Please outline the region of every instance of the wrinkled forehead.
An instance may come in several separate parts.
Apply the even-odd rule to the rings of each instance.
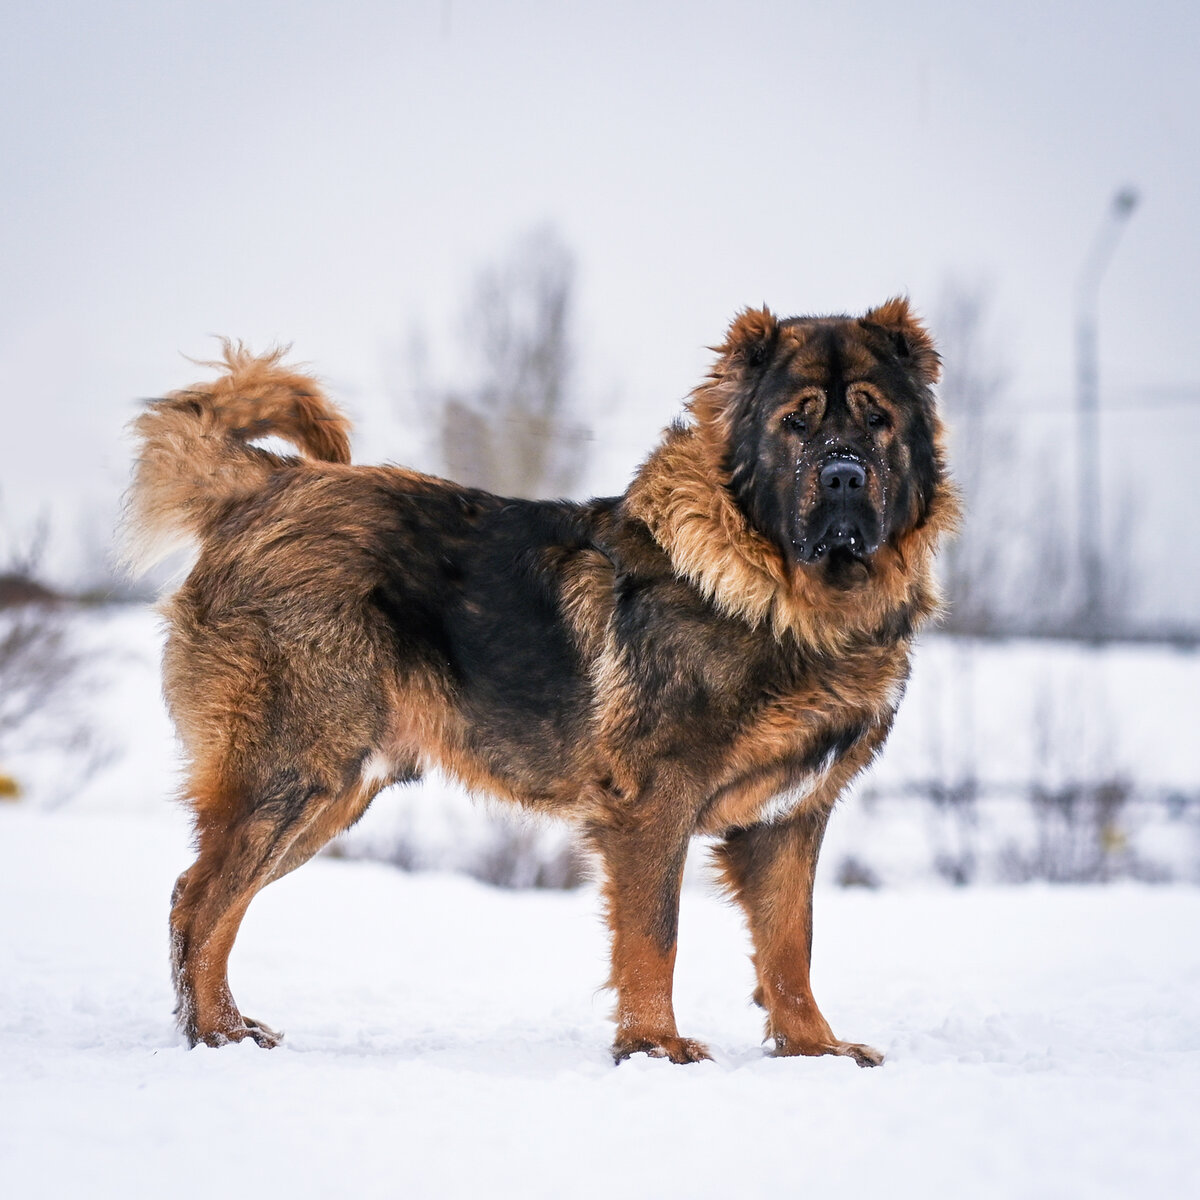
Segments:
[[[795,318],[781,322],[779,344],[773,372],[776,386],[818,389],[837,392],[854,383],[867,382],[882,386],[900,384],[900,374],[888,353],[883,339],[872,336],[859,322],[846,318]]]

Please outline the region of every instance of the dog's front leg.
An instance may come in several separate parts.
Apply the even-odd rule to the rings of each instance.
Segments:
[[[612,1054],[617,1062],[641,1052],[682,1064],[710,1058],[703,1043],[678,1035],[672,997],[681,878],[690,830],[665,829],[663,820],[641,820],[619,828],[593,828],[590,837],[604,864],[607,914],[612,932],[612,973],[608,984],[617,992],[616,1033]]]
[[[879,1066],[884,1056],[869,1046],[837,1040],[814,999],[810,979],[813,883],[818,856],[829,813],[829,805],[819,803],[784,822],[754,826],[732,832],[715,852],[726,883],[745,911],[755,950],[754,959],[758,981],[754,999],[767,1011],[766,1036],[773,1040],[777,1056],[839,1054],[853,1058],[860,1066]]]

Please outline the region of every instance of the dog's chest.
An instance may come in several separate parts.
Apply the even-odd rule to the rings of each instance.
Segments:
[[[702,816],[702,828],[713,833],[729,827],[783,821],[811,803],[831,803],[836,791],[873,756],[886,738],[903,690],[906,665],[902,657],[876,676],[876,685],[868,690],[847,684],[847,676],[813,675],[783,695],[763,700],[728,746]]]
[[[771,824],[784,821],[803,809],[819,791],[836,763],[831,754],[821,766],[792,781],[782,789],[769,795],[764,799],[752,796],[745,797],[738,820],[730,823],[739,825],[750,824]]]

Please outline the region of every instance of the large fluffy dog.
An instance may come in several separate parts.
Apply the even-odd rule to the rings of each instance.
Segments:
[[[900,299],[862,316],[777,319],[764,309],[735,319],[710,375],[622,496],[581,504],[504,499],[404,469],[349,465],[348,424],[309,377],[227,346],[222,377],[152,403],[134,426],[142,442],[130,506],[135,549],[147,563],[163,543],[192,538],[200,547],[195,568],[169,604],[164,690],[190,762],[185,795],[195,811],[198,858],[176,883],[170,925],[179,1019],[190,1042],[276,1044],[279,1035],[239,1012],[227,984],[227,959],[246,908],[259,889],[300,865],[361,815],[379,790],[437,764],[473,788],[574,821],[601,863],[611,931],[617,1059],[642,1051],[684,1063],[706,1057],[705,1047],[677,1032],[671,995],[680,883],[689,838],[716,834],[718,867],[752,931],[758,1000],[778,1054],[845,1054],[865,1065],[882,1061],[875,1049],[837,1039],[816,1005],[809,984],[812,879],[826,820],[841,789],[881,748],[905,685],[911,637],[939,603],[930,570],[936,543],[956,518],[932,395],[940,364],[929,336]],[[292,441],[304,457],[281,457],[251,443],[269,433]]]

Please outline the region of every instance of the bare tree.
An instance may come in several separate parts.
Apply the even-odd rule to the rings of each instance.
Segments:
[[[113,541],[114,512],[98,507],[81,513],[78,522],[78,549],[75,571],[77,596],[83,603],[108,604],[150,603],[155,599],[160,581],[165,578],[172,565],[162,566],[136,579],[121,565]]]
[[[1082,592],[1076,507],[1070,468],[1076,457],[1073,435],[1061,419],[1066,411],[1016,410],[1008,404],[1008,373],[992,331],[987,289],[953,281],[944,289],[937,324],[944,362],[941,399],[950,429],[952,468],[964,496],[966,514],[961,534],[943,552],[943,577],[951,604],[946,627],[952,632],[980,635],[1011,634],[1071,635],[1077,631]],[[1136,571],[1131,555],[1138,515],[1127,487],[1109,487],[1119,499],[1102,547],[1104,586],[1100,623],[1092,635],[1113,636],[1127,631]]]
[[[1133,550],[1136,545],[1138,528],[1145,515],[1135,498],[1129,480],[1125,478],[1107,489],[1116,496],[1112,516],[1102,540],[1101,633],[1116,636],[1132,632],[1135,621],[1133,615],[1139,573]]]
[[[949,424],[953,472],[964,497],[965,518],[960,536],[949,543],[942,555],[943,577],[950,602],[947,627],[957,632],[994,633],[1001,621],[998,609],[1003,577],[1003,546],[1000,535],[1009,508],[1006,493],[1011,481],[1015,443],[1001,411],[1008,373],[988,331],[990,302],[985,287],[952,280],[944,289],[936,321],[944,368],[940,399]]]
[[[24,603],[0,611],[0,748],[7,748],[15,733],[35,714],[45,711],[79,666],[79,658],[69,645],[63,620],[56,611],[42,603]]]
[[[73,763],[72,783],[82,781],[103,763],[106,754],[79,706],[79,692],[85,691],[93,658],[79,649],[68,622],[64,598],[39,580],[42,558],[50,538],[49,520],[42,516],[24,538],[10,533],[2,540],[0,554],[0,796],[17,797],[21,789],[18,780],[3,772],[3,761],[22,749],[53,748]]]
[[[392,387],[405,422],[424,421],[442,471],[456,481],[507,496],[532,498],[572,496],[579,491],[591,434],[578,418],[579,406],[572,378],[573,355],[572,322],[575,270],[571,254],[551,227],[539,227],[519,237],[505,255],[479,272],[466,299],[452,356],[462,374],[453,384],[438,379],[437,356],[420,330],[413,330],[391,364],[404,367],[404,377]],[[408,870],[447,865],[500,887],[577,887],[584,877],[583,861],[561,836],[527,821],[497,818],[484,844],[456,857],[425,841],[406,815],[419,800],[412,794],[392,807],[399,825],[389,844],[335,843],[331,853],[378,858]]]
[[[590,435],[575,417],[571,385],[572,349],[570,332],[574,271],[573,258],[553,230],[545,226],[522,236],[502,262],[484,269],[476,280],[462,323],[462,359],[470,365],[471,377],[465,387],[433,389],[431,398],[437,424],[439,448],[446,472],[457,481],[512,496],[567,495],[577,491]]]

